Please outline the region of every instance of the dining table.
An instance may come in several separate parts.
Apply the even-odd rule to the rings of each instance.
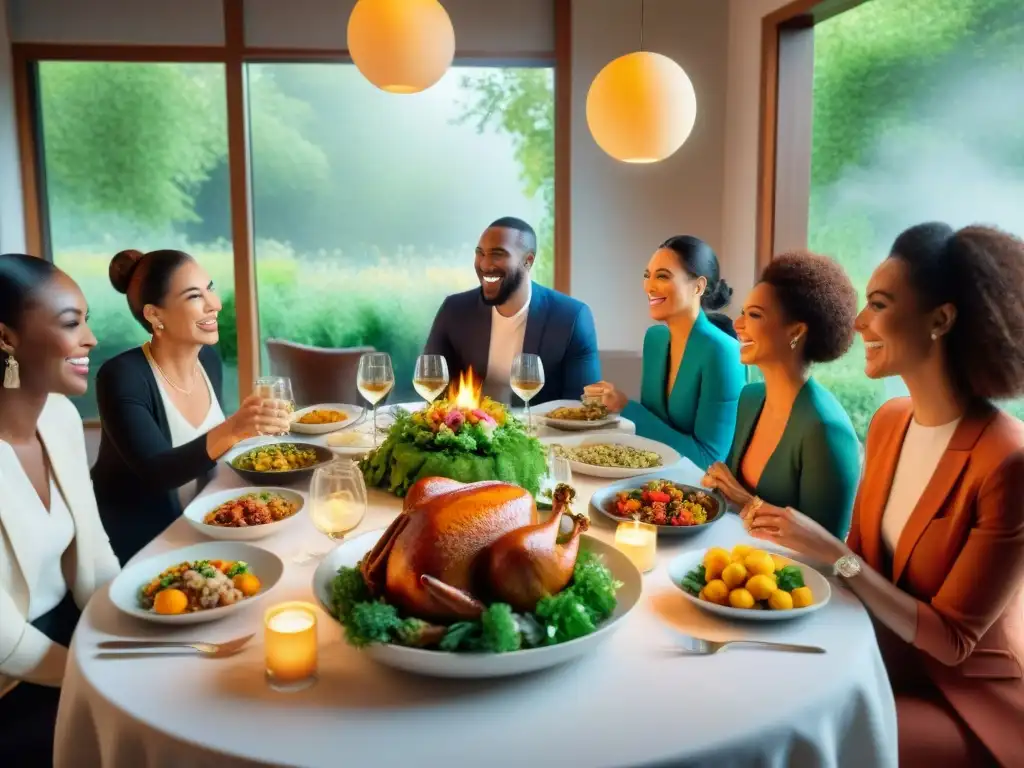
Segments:
[[[485,680],[458,680],[423,677],[385,667],[345,643],[341,626],[318,606],[318,680],[306,690],[287,693],[274,690],[265,682],[262,619],[267,607],[295,599],[316,604],[312,582],[315,565],[302,555],[331,545],[302,512],[286,530],[253,543],[277,554],[285,564],[282,577],[268,596],[217,621],[181,627],[145,622],[118,611],[104,588],[86,606],[71,644],[55,736],[56,768],[150,768],[254,766],[591,766],[716,766],[772,768],[897,766],[896,717],[894,699],[869,616],[857,598],[821,567],[833,586],[829,603],[810,615],[778,621],[740,621],[713,615],[689,600],[669,578],[667,565],[681,552],[751,542],[738,515],[730,512],[697,533],[658,536],[655,568],[644,575],[640,602],[593,652],[576,661],[529,675]],[[254,634],[240,652],[218,659],[181,651],[109,652],[98,647],[107,640],[150,639],[222,642]],[[685,653],[685,637],[719,640],[751,639],[820,646],[822,655],[739,647],[704,656]],[[401,499],[370,488],[365,518],[352,535],[383,529],[401,510]],[[204,541],[203,535],[179,518],[135,557],[144,558]],[[577,493],[574,509],[582,512],[595,491],[612,481],[575,473],[571,481]],[[223,462],[203,495],[246,484]],[[592,510],[589,535],[612,543],[617,523]],[[703,472],[685,458],[673,469],[698,486]]]

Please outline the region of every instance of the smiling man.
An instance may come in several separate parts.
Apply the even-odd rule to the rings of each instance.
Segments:
[[[533,404],[559,399],[579,399],[585,386],[600,380],[597,340],[592,312],[584,303],[533,282],[530,273],[536,257],[537,237],[530,224],[513,217],[504,217],[493,222],[483,233],[476,249],[475,266],[480,288],[447,297],[438,311],[425,347],[425,354],[440,354],[446,358],[453,379],[470,368],[485,380],[485,394],[508,403],[510,374],[514,356],[522,352],[540,355],[544,367],[545,385],[533,400]]]

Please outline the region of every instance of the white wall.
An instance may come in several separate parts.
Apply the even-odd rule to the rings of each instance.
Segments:
[[[0,253],[26,251],[18,147],[16,130],[11,55],[8,36],[8,17],[5,0],[0,0]]]
[[[729,0],[725,143],[724,148],[724,176],[722,248],[719,252],[725,271],[736,291],[732,309],[741,305],[743,295],[753,286],[756,269],[756,236],[760,102],[761,44],[763,17],[786,5],[791,0]]]
[[[673,234],[691,234],[703,238],[719,251],[722,244],[723,155],[726,126],[726,51],[728,28],[728,4],[717,0],[646,0],[645,48],[674,58],[693,80],[698,106],[697,122],[687,142],[672,157],[655,165],[631,165],[612,160],[595,143],[586,124],[585,104],[590,83],[603,66],[616,57],[637,50],[639,39],[639,3],[626,0],[575,0],[573,9],[572,62],[573,99],[571,172],[572,198],[572,294],[588,303],[595,313],[601,349],[641,349],[644,332],[650,323],[642,283],[643,268],[658,245]]]

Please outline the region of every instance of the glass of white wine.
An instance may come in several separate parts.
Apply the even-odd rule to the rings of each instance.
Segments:
[[[519,353],[513,360],[510,376],[510,386],[514,393],[525,402],[527,430],[532,433],[533,429],[530,408],[530,400],[543,388],[545,381],[544,369],[541,359],[538,355],[526,353]]]
[[[294,411],[294,400],[290,378],[277,376],[259,377],[255,382],[254,394],[268,401],[276,401],[279,407],[286,409],[290,412]],[[259,431],[260,435],[283,434]]]
[[[374,448],[378,446],[377,406],[390,392],[394,386],[395,380],[390,356],[385,353],[368,353],[361,356],[359,363],[357,377],[357,387],[361,395],[370,403],[373,410],[373,424]]]
[[[419,356],[416,362],[413,380],[414,387],[418,394],[429,404],[433,403],[444,391],[448,385],[450,380],[447,362],[445,356],[432,354]]]
[[[362,522],[367,510],[367,491],[363,476],[356,463],[346,459],[339,459],[316,469],[311,482],[309,516],[315,527],[332,541],[339,541]],[[296,562],[303,563],[319,559],[327,552],[306,553],[298,558]]]

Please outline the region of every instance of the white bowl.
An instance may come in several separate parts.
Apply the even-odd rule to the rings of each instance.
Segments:
[[[588,421],[557,419],[546,416],[550,412],[561,407],[582,407],[582,401],[564,400],[558,400],[545,403],[531,409],[532,416],[537,418],[550,427],[566,431],[579,431],[605,428],[617,424],[621,417],[617,414],[610,414],[604,419]]]
[[[365,455],[373,449],[373,434],[354,429],[343,433],[337,433],[330,435],[327,439],[327,447],[337,455],[358,459]],[[337,444],[333,441],[342,438],[356,441],[346,444]]]
[[[345,428],[356,422],[364,414],[361,406],[345,404],[332,403],[330,404],[321,404],[309,406],[298,410],[293,413],[290,431],[294,433],[316,435],[331,433]],[[304,424],[297,422],[304,414],[317,409],[341,411],[349,417],[336,423],[322,424]]]
[[[702,564],[706,549],[686,551],[669,562],[668,571],[670,580],[686,598],[704,610],[726,618],[759,621],[778,621],[802,617],[819,610],[829,602],[831,595],[831,588],[828,580],[813,568],[767,549],[765,550],[785,560],[787,564],[798,566],[802,572],[805,584],[811,589],[815,602],[808,607],[783,611],[774,610],[740,609],[720,605],[699,599],[682,588],[681,583],[684,576]]]
[[[217,541],[202,543],[161,553],[147,558],[130,562],[111,583],[109,593],[112,603],[122,612],[130,616],[155,623],[181,625],[205,623],[227,617],[259,601],[277,585],[284,571],[284,564],[275,554],[251,544],[242,542]],[[139,606],[138,596],[140,589],[166,569],[181,562],[206,559],[240,560],[248,563],[252,572],[261,582],[261,592],[232,605],[177,615],[160,615]]]
[[[238,541],[251,541],[261,539],[286,529],[298,518],[305,505],[305,496],[301,493],[291,489],[272,487],[246,487],[228,489],[196,498],[184,510],[183,515],[190,525],[202,534],[212,539]],[[296,512],[291,516],[282,520],[260,525],[241,527],[227,527],[207,524],[203,522],[207,514],[226,502],[251,493],[273,492],[298,505]]]
[[[642,576],[630,560],[611,545],[585,534],[582,538],[582,547],[598,554],[622,586],[617,593],[617,606],[613,615],[589,635],[557,645],[498,654],[474,653],[455,653],[385,644],[370,645],[364,649],[366,654],[375,661],[387,666],[422,675],[445,678],[494,678],[524,674],[552,667],[578,658],[592,651],[622,625],[623,620],[638,603],[642,589]],[[313,582],[314,593],[324,608],[331,613],[331,583],[340,566],[354,566],[373,547],[384,531],[380,529],[351,539],[334,550],[322,560],[314,575]]]
[[[651,451],[661,456],[661,466],[646,469],[609,467],[589,464],[569,459],[570,466],[574,473],[600,478],[619,479],[634,477],[661,472],[680,461],[682,456],[668,445],[636,435],[612,433],[601,435],[554,437],[543,438],[540,442],[550,445],[558,444],[566,448],[577,448],[588,445],[613,444],[631,447],[640,450]]]

